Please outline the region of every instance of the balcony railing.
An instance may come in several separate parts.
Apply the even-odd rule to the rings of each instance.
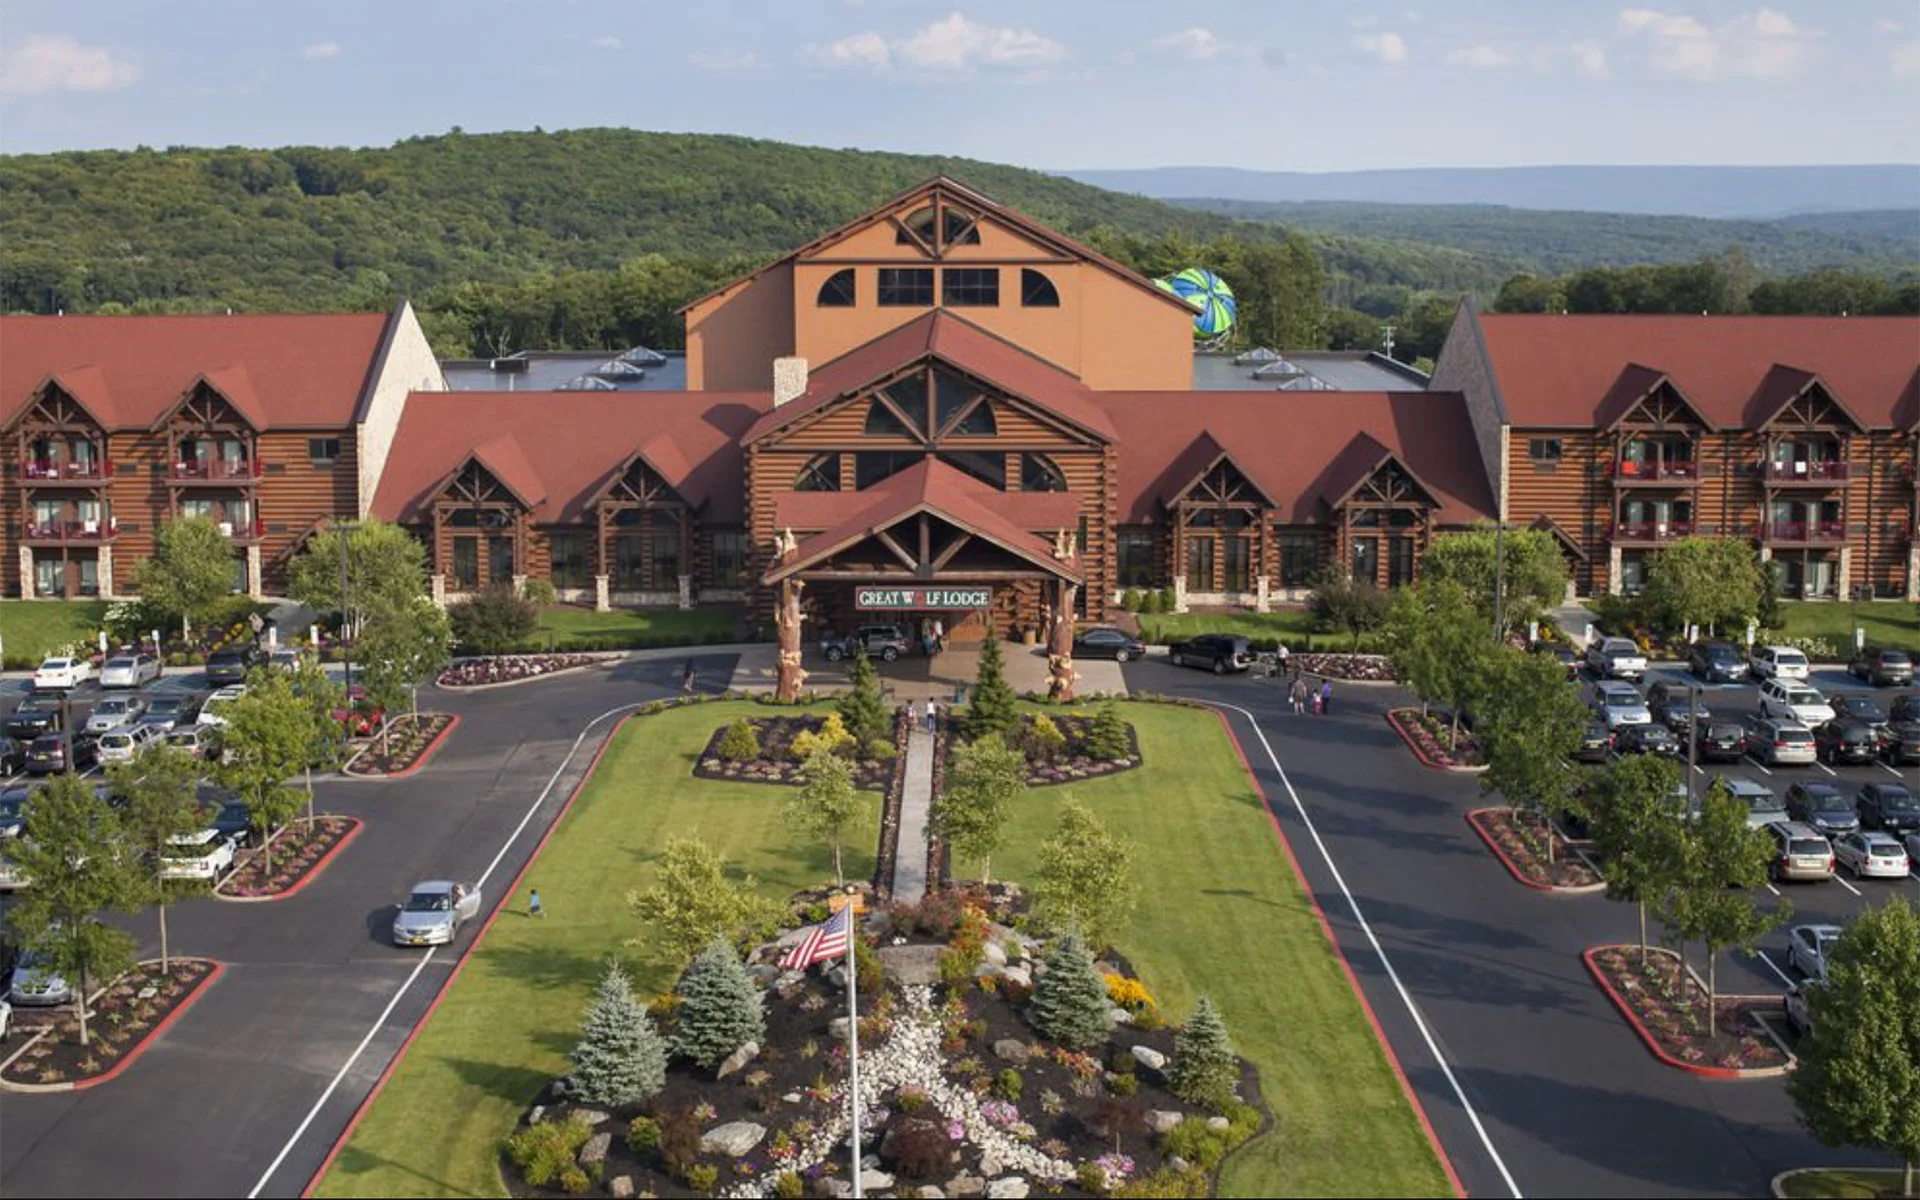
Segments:
[[[1643,483],[1673,483],[1698,481],[1700,477],[1698,460],[1689,459],[1645,461],[1627,459],[1613,465],[1613,474],[1616,482],[1624,484]]]
[[[1770,483],[1783,484],[1799,483],[1821,485],[1846,482],[1850,479],[1849,464],[1843,461],[1801,461],[1789,462],[1767,461],[1762,464],[1762,477]]]
[[[1844,522],[1769,522],[1761,525],[1761,540],[1776,543],[1841,543],[1847,540],[1847,528]]]
[[[117,534],[117,522],[111,519],[101,521],[28,521],[23,524],[23,539],[28,542],[49,543],[99,543],[110,539]]]
[[[1691,536],[1696,532],[1697,526],[1691,521],[1669,521],[1665,522],[1620,522],[1613,525],[1610,534],[1612,540],[1622,542],[1663,542]]]
[[[87,461],[63,461],[30,459],[22,462],[22,474],[24,479],[30,482],[99,482],[111,478],[114,473],[112,463],[104,458]]]
[[[175,461],[170,465],[169,478],[177,482],[235,483],[250,482],[259,478],[262,474],[259,460],[231,460],[220,459],[204,461]]]
[[[256,519],[251,521],[217,521],[218,526],[222,534],[237,542],[249,542],[259,540],[265,533],[265,524],[263,520]]]

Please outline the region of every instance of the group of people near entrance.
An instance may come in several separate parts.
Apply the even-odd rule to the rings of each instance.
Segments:
[[[1332,685],[1330,680],[1322,680],[1317,689],[1303,677],[1296,676],[1290,688],[1290,700],[1292,711],[1296,714],[1303,714],[1310,706],[1314,715],[1330,715],[1332,695]]]

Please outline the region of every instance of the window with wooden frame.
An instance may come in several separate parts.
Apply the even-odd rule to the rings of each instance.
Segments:
[[[557,532],[549,533],[550,580],[554,587],[564,589],[584,589],[594,586],[589,535],[581,532]]]
[[[1069,490],[1063,471],[1052,459],[1043,454],[1035,452],[1023,452],[1021,456],[1021,476],[1020,487],[1023,492],[1063,493]]]
[[[1310,530],[1281,531],[1278,536],[1278,547],[1280,555],[1280,586],[1291,589],[1311,587],[1322,568],[1323,534]]]
[[[457,591],[469,592],[477,589],[479,581],[479,539],[474,536],[456,536],[451,539],[451,571],[453,588]]]
[[[742,530],[715,530],[712,535],[712,580],[714,586],[722,588],[743,587],[747,581],[747,534]]]
[[[1563,450],[1563,443],[1561,438],[1530,438],[1528,442],[1528,455],[1535,465],[1557,465],[1562,458]]]
[[[1033,268],[1023,268],[1021,275],[1021,303],[1023,307],[1036,308],[1056,308],[1060,306],[1060,299],[1056,286],[1046,274]]]
[[[932,268],[883,268],[878,269],[877,304],[883,307],[930,307],[934,301],[934,272]]]
[[[969,212],[950,206],[941,206],[940,227],[936,236],[936,220],[934,207],[930,205],[916,210],[902,219],[902,228],[896,229],[896,245],[921,244],[935,251],[954,245],[979,245],[980,239],[976,217]]]
[[[1118,531],[1116,557],[1119,584],[1124,587],[1139,588],[1155,586],[1155,537],[1152,528],[1126,527]]]
[[[831,275],[822,283],[817,294],[816,301],[817,307],[852,307],[857,303],[856,271],[852,268],[846,268]]]
[[[990,307],[999,305],[999,270],[995,268],[959,268],[949,267],[942,270],[942,304],[951,307]]]
[[[794,490],[802,492],[836,492],[841,490],[840,480],[841,462],[839,452],[817,454],[805,464],[794,481]]]
[[[337,437],[316,437],[308,439],[310,463],[316,466],[330,465],[339,459],[341,450],[341,439]]]

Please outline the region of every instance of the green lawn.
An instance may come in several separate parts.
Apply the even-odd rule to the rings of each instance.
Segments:
[[[1862,1170],[1820,1169],[1796,1174],[1785,1180],[1782,1189],[1784,1196],[1812,1200],[1872,1200],[1876,1197],[1898,1195],[1903,1175],[1900,1170]]]
[[[501,1141],[543,1083],[566,1072],[580,1017],[606,954],[617,953],[635,970],[638,991],[648,996],[669,988],[676,965],[623,944],[642,931],[623,901],[627,890],[649,884],[659,848],[672,836],[695,836],[715,847],[731,867],[757,876],[766,895],[781,897],[831,877],[831,856],[824,845],[795,844],[780,814],[786,788],[692,780],[692,758],[714,728],[740,715],[766,715],[764,707],[745,702],[701,705],[634,719],[618,735],[526,881],[540,891],[547,916],[537,922],[526,918],[524,894],[496,922],[315,1194],[326,1196],[506,1196],[496,1161]],[[870,876],[878,828],[878,799],[850,845],[844,866],[850,878]]]
[[[1136,614],[1142,637],[1151,644],[1164,644],[1189,638],[1202,633],[1238,634],[1253,639],[1277,639],[1285,642],[1291,651],[1346,651],[1352,648],[1351,634],[1314,631],[1314,619],[1308,609],[1296,608],[1262,613],[1242,611],[1220,613]],[[1377,636],[1363,634],[1361,640],[1362,651],[1376,650]]]
[[[0,601],[0,650],[8,667],[19,668],[37,666],[50,647],[66,645],[77,639],[94,637],[100,630],[107,604],[101,601],[34,600],[30,601]]]
[[[1920,651],[1920,605],[1903,601],[1875,601],[1857,604],[1843,601],[1784,602],[1780,605],[1786,634],[1796,637],[1820,637],[1828,641],[1838,653],[1851,652],[1856,624],[1865,629],[1868,643]]]
[[[607,649],[700,644],[704,642],[732,641],[737,638],[740,609],[729,607],[701,607],[688,610],[615,610],[601,613],[585,607],[563,606],[542,610],[537,638],[542,645],[551,633],[556,651],[580,647]]]

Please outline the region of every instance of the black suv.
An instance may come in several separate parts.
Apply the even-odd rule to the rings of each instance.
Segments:
[[[1906,651],[1893,649],[1868,647],[1853,656],[1848,667],[1849,674],[1875,686],[1911,686],[1914,679],[1912,659]]]
[[[1735,683],[1747,680],[1749,673],[1749,665],[1737,646],[1727,642],[1715,641],[1694,644],[1689,650],[1688,669],[1698,678],[1707,683]]]
[[[1706,761],[1736,761],[1744,754],[1745,729],[1741,724],[1734,721],[1716,720],[1699,726],[1697,752],[1700,759]]]
[[[1648,707],[1653,718],[1677,734],[1684,734],[1695,724],[1705,725],[1712,717],[1704,701],[1691,697],[1688,684],[1663,681],[1655,682],[1648,692]]]
[[[1859,819],[1852,802],[1833,784],[1811,782],[1794,784],[1787,790],[1785,801],[1788,815],[1793,820],[1803,822],[1822,834],[1829,837],[1851,832],[1859,828]]]
[[[245,683],[249,670],[266,665],[267,656],[258,646],[230,647],[213,651],[208,655],[205,666],[205,675],[209,684],[220,686]]]
[[[1816,753],[1819,758],[1830,765],[1845,763],[1871,763],[1879,753],[1881,745],[1879,736],[1871,726],[1864,722],[1849,718],[1839,718],[1819,725],[1815,730]]]
[[[1614,738],[1603,722],[1590,722],[1583,733],[1580,745],[1575,754],[1576,760],[1587,763],[1607,763],[1611,757]]]
[[[1204,634],[1182,643],[1177,643],[1170,647],[1169,658],[1174,665],[1191,666],[1210,670],[1218,675],[1247,670],[1256,659],[1245,636],[1218,634]]]
[[[1660,723],[1622,725],[1616,732],[1616,747],[1621,754],[1638,753],[1648,753],[1673,757],[1681,753],[1681,744],[1670,729]]]
[[[22,741],[30,741],[46,733],[55,732],[60,728],[62,701],[58,695],[32,695],[23,700],[8,717],[4,729],[6,736]]]
[[[1920,828],[1920,802],[1903,784],[1874,782],[1864,785],[1859,794],[1857,804],[1860,821],[1866,828],[1883,830],[1897,836]]]
[[[858,647],[863,646],[868,656],[887,662],[895,661],[910,649],[909,638],[899,626],[888,624],[863,625],[852,635],[829,637],[822,641],[822,653],[829,663],[853,657]]]

